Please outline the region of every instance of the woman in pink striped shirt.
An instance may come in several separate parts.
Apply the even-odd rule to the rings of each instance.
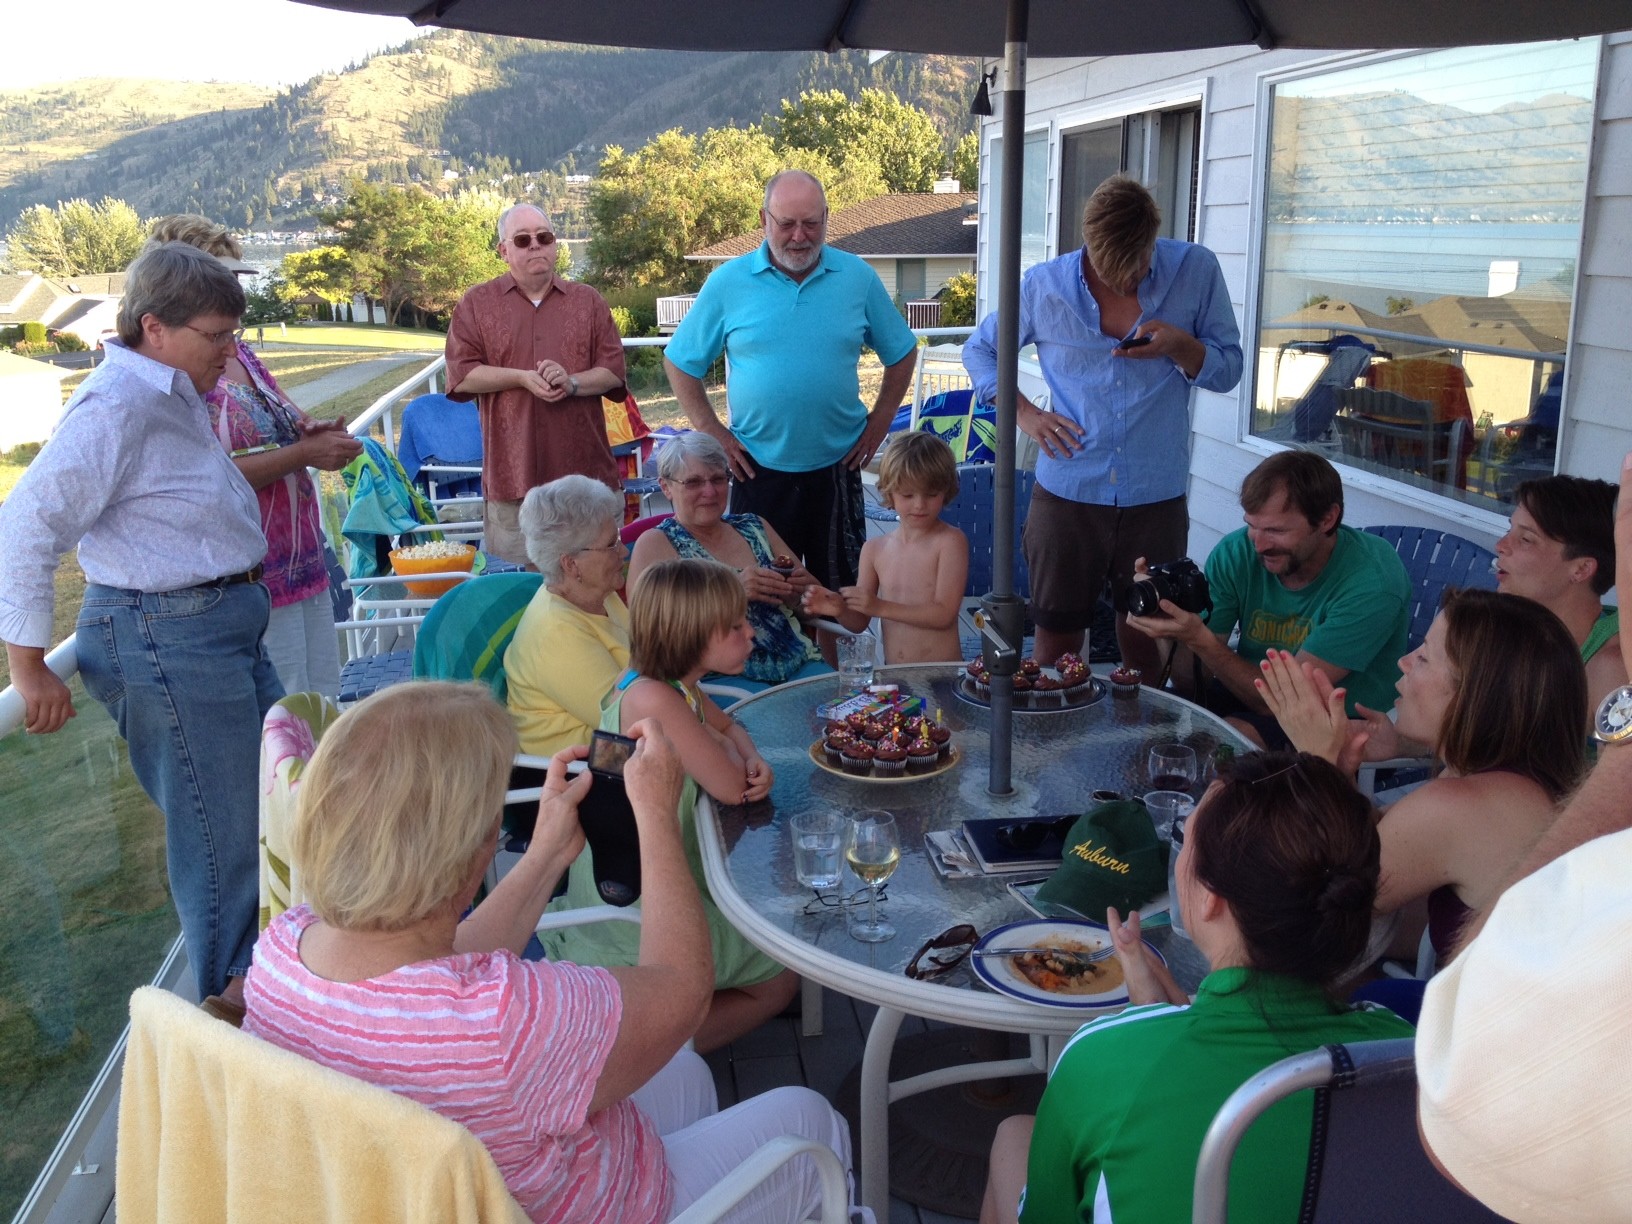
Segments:
[[[609,969],[522,960],[520,955],[561,874],[584,846],[575,808],[591,784],[586,773],[568,781],[567,764],[587,751],[569,748],[552,759],[532,845],[496,889],[461,921],[494,852],[515,737],[507,712],[479,687],[421,681],[394,687],[351,710],[325,735],[303,779],[291,843],[308,902],[282,915],[260,938],[246,988],[246,1031],[333,1068],[410,1097],[467,1127],[485,1143],[515,1197],[533,1220],[581,1224],[657,1224],[685,1207],[772,1136],[794,1133],[828,1143],[849,1166],[846,1126],[820,1096],[803,1088],[780,1088],[717,1114],[707,1065],[683,1047],[706,1011],[714,984],[708,932],[679,838],[675,804],[684,775],[672,748],[653,723],[640,723],[624,779],[640,832],[643,921],[638,965]],[[788,1165],[732,1213],[739,1221],[799,1221],[815,1211],[818,1193],[815,1168],[801,1158]]]

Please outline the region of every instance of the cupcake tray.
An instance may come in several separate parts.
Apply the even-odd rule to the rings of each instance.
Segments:
[[[1087,685],[1082,689],[1068,695],[1061,691],[1044,696],[1048,704],[1032,704],[1032,693],[1016,693],[1014,707],[1015,714],[1045,715],[1083,709],[1100,701],[1108,690],[1108,683],[1099,676],[1091,676]],[[957,680],[953,686],[953,693],[960,700],[983,709],[991,708],[989,697],[980,695],[975,683],[964,670],[960,669]],[[1043,673],[1058,679],[1058,673],[1051,668],[1044,668]]]
[[[962,755],[956,744],[952,744],[948,757],[939,760],[933,769],[917,773],[905,772],[898,775],[882,776],[875,773],[864,775],[848,772],[840,766],[833,766],[827,761],[822,739],[819,739],[810,746],[809,756],[813,764],[825,772],[853,782],[875,784],[895,784],[915,782],[937,777],[952,769],[960,762]]]

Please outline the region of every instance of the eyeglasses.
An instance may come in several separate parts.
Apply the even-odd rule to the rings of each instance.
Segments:
[[[579,552],[602,551],[620,551],[624,550],[628,547],[620,537],[606,545],[589,547],[579,550]]]
[[[811,899],[805,903],[802,912],[807,915],[813,915],[825,908],[842,908],[867,904],[869,891],[866,887],[844,896],[837,893],[826,894],[816,891]],[[878,891],[878,898],[881,902],[888,900],[886,886],[881,885]]]
[[[1025,852],[1037,851],[1050,837],[1065,838],[1079,818],[1076,813],[1048,819],[1037,819],[1001,825],[995,831],[995,838],[1001,846],[1012,851]]]
[[[195,332],[205,339],[212,346],[219,347],[225,344],[236,344],[243,334],[245,329],[241,327],[222,331],[206,331],[191,324],[183,324],[184,327]]]
[[[668,482],[680,487],[689,493],[694,493],[704,488],[717,489],[725,488],[729,484],[730,478],[726,473],[708,476],[697,476],[674,480]]]
[[[556,235],[547,230],[532,232],[517,232],[506,240],[520,250],[527,250],[536,242],[541,248],[556,243]]]
[[[976,928],[967,924],[958,924],[928,940],[908,963],[904,971],[907,976],[915,980],[932,980],[953,970],[967,958],[980,937]]]
[[[814,220],[806,219],[786,219],[778,218],[767,209],[764,214],[775,226],[779,233],[790,236],[796,229],[802,228],[807,234],[819,234],[825,229],[828,218],[825,208],[820,218]]]

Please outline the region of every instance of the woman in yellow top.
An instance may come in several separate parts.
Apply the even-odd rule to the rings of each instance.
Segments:
[[[522,504],[519,519],[529,558],[543,576],[543,585],[526,609],[504,658],[509,707],[523,752],[549,756],[570,745],[587,744],[601,717],[601,701],[629,663],[629,613],[619,594],[628,553],[620,537],[624,500],[604,484],[583,475],[569,475],[530,490]]]

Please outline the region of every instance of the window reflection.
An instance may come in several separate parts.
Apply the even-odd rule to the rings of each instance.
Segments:
[[[1519,481],[1554,471],[1565,354],[1580,234],[1598,48],[1594,39],[1578,42],[1429,52],[1283,82],[1272,88],[1253,433],[1262,437],[1318,447],[1337,461],[1472,502],[1508,501]]]

